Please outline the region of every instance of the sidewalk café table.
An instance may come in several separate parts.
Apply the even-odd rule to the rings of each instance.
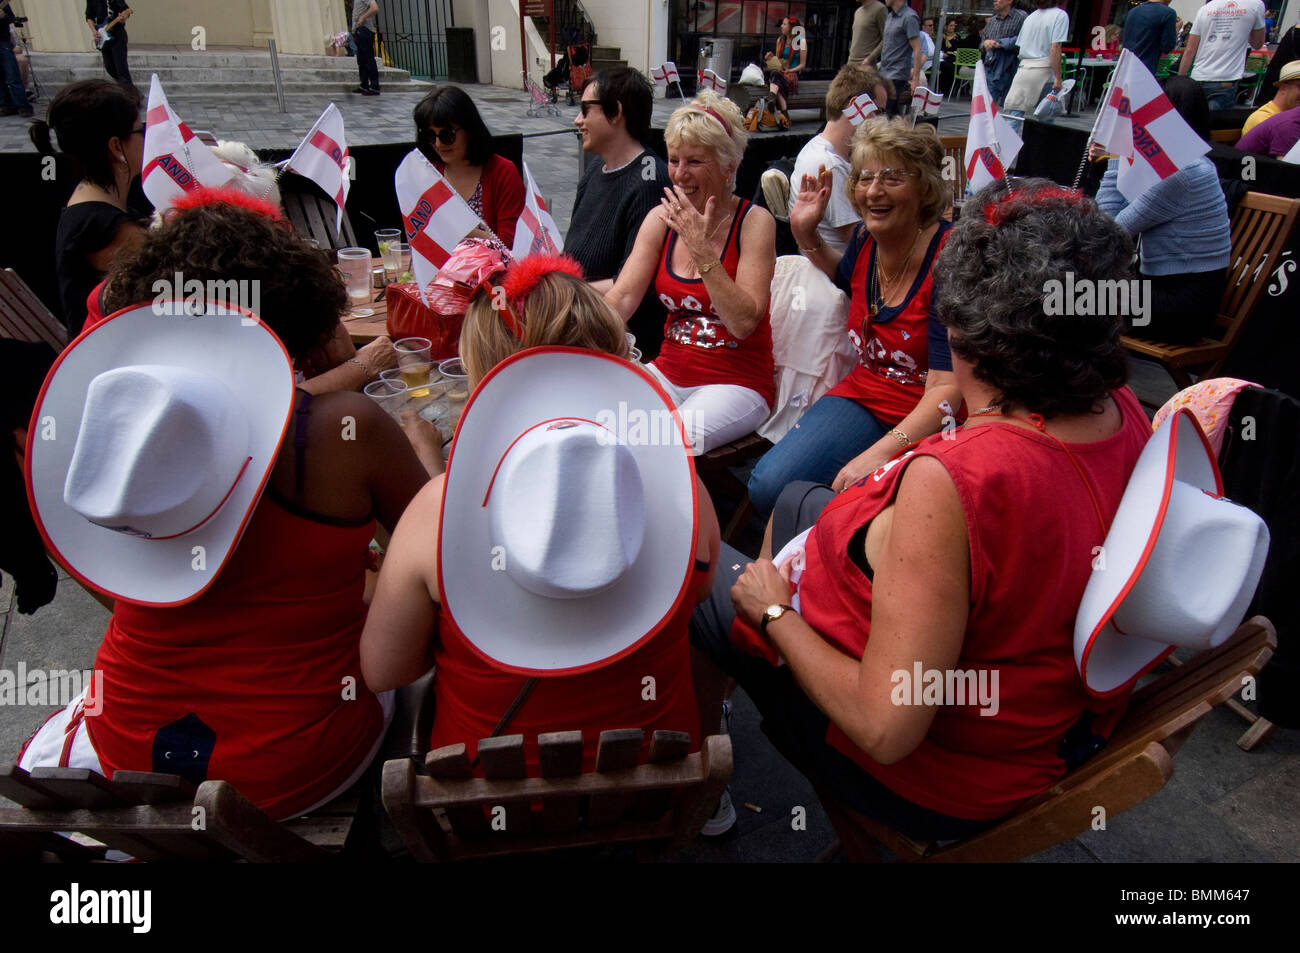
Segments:
[[[1089,71],[1083,98],[1083,107],[1091,105],[1094,83],[1094,75],[1093,70],[1107,69],[1112,70],[1117,66],[1118,57],[1104,57],[1094,56],[1082,59],[1079,65]]]

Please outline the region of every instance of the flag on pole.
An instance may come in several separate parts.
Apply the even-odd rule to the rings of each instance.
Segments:
[[[725,95],[727,88],[727,81],[710,69],[705,69],[698,72],[698,83],[700,88],[709,87],[713,89],[721,95]]]
[[[426,289],[450,255],[451,251],[468,233],[481,224],[480,219],[433,165],[418,149],[413,149],[395,172],[395,186],[407,240],[410,244],[413,272],[422,297],[427,302]]]
[[[1117,189],[1132,203],[1153,185],[1171,176],[1209,151],[1209,145],[1199,137],[1175,109],[1163,92],[1154,76],[1130,50],[1124,48],[1114,71],[1106,103],[1099,112],[1091,139],[1118,157]]]
[[[972,105],[966,147],[968,189],[975,191],[1005,177],[1006,167],[1012,163],[1024,143],[1007,120],[999,113],[989,90],[982,59],[977,62],[972,89]]]
[[[177,198],[202,186],[219,187],[229,182],[233,174],[179,118],[168,104],[157,75],[153,73],[149,92],[143,157],[142,184],[145,194],[160,213],[171,207]]]
[[[932,91],[925,86],[918,86],[912,96],[913,115],[938,115],[943,101],[943,95]]]
[[[1281,161],[1296,164],[1300,164],[1300,140],[1297,140],[1297,143],[1291,147],[1289,151],[1281,157]]]
[[[656,68],[652,68],[651,73],[652,79],[657,83],[662,83],[666,86],[671,83],[679,83],[680,79],[676,66],[671,60]]]
[[[522,259],[536,253],[558,254],[562,248],[563,240],[560,232],[540,195],[525,161],[523,171],[527,190],[524,208],[517,222],[512,256],[516,259]]]
[[[851,125],[855,127],[859,125],[879,109],[869,93],[863,92],[852,98],[842,112],[849,120]]]
[[[312,180],[334,199],[337,207],[336,236],[340,231],[343,212],[350,185],[348,171],[350,159],[345,137],[343,117],[331,101],[284,166]]]

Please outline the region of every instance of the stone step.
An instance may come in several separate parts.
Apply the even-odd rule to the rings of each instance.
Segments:
[[[163,52],[137,51],[132,47],[129,60],[132,71],[149,72],[168,67],[201,69],[228,68],[271,68],[269,51],[249,50],[224,51],[220,50]],[[356,62],[354,57],[280,53],[278,59],[281,69],[318,69],[347,67],[356,70]],[[33,52],[32,59],[39,69],[43,64],[53,68],[102,64],[101,54],[92,52]]]
[[[133,62],[129,65],[137,85],[147,91],[150,74],[157,75],[165,90],[180,86],[199,85],[227,87],[252,84],[273,87],[274,79],[271,69],[238,69],[227,67],[203,70],[160,67],[155,69],[143,69]],[[350,83],[355,86],[359,75],[355,66],[351,69],[316,70],[281,70],[281,77],[285,86],[318,87]],[[102,62],[94,65],[56,68],[37,66],[37,73],[43,85],[61,86],[82,80],[105,77]],[[378,70],[381,88],[384,84],[403,85],[413,81],[406,70],[382,67]]]
[[[593,60],[619,60],[621,56],[621,49],[617,47],[601,46],[593,46],[591,52]]]
[[[591,64],[594,71],[598,72],[604,69],[620,67],[625,67],[629,64],[623,59],[610,59],[593,57]]]

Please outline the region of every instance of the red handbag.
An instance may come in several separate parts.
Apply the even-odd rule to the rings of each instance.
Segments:
[[[387,331],[394,341],[407,337],[422,337],[431,340],[431,358],[436,361],[458,356],[459,340],[464,314],[448,315],[440,314],[427,307],[422,301],[416,283],[390,283],[386,289],[387,315]]]

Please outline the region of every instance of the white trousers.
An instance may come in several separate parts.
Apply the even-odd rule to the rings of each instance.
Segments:
[[[670,382],[652,363],[646,368],[657,378],[681,413],[687,439],[695,455],[702,454],[753,432],[770,415],[770,408],[761,394],[751,388],[730,384],[716,384],[691,387],[681,387]]]

